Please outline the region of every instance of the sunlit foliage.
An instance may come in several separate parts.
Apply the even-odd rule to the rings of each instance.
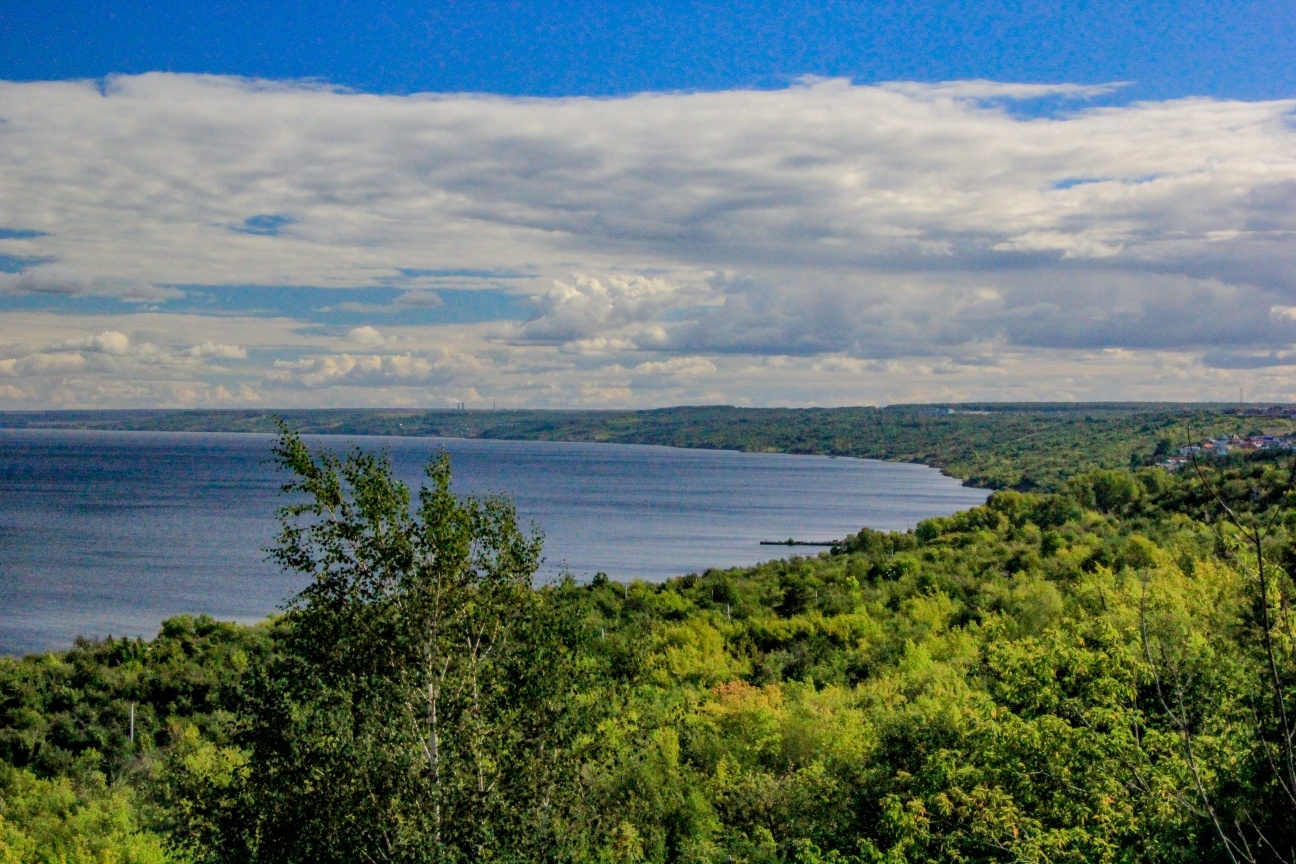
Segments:
[[[1296,530],[1288,457],[1266,453],[1175,475],[1153,467],[1071,473],[1052,494],[998,491],[986,505],[894,534],[863,530],[822,555],[684,576],[659,585],[597,577],[589,584],[530,587],[535,541],[517,532],[507,503],[461,501],[448,494],[448,465],[433,463],[428,490],[415,510],[380,459],[317,457],[285,439],[299,485],[279,557],[316,580],[291,612],[258,629],[175,618],[153,642],[84,642],[69,652],[0,662],[0,737],[11,785],[130,818],[62,817],[61,830],[128,846],[166,838],[167,851],[200,860],[535,860],[609,862],[821,862],[930,861],[1177,862],[1292,861],[1296,822],[1291,741],[1296,705],[1296,642],[1291,617]],[[445,710],[445,784],[437,787],[428,745],[428,669],[441,669],[460,695]],[[49,820],[28,806],[1,811],[13,836],[35,836]],[[469,635],[489,631],[509,635],[489,664],[476,666]],[[417,592],[440,585],[452,600],[434,624]],[[129,704],[136,704],[136,742],[122,739]],[[490,691],[473,703],[473,681]]]

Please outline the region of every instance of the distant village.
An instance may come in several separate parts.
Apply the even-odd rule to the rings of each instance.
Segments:
[[[1244,453],[1265,450],[1296,450],[1296,433],[1284,436],[1259,435],[1245,436],[1221,436],[1198,443],[1180,448],[1177,455],[1171,456],[1159,463],[1162,467],[1175,472],[1194,459],[1216,458],[1239,452]]]

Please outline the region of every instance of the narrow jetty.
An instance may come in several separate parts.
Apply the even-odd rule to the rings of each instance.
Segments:
[[[795,540],[789,537],[787,540],[771,541],[765,540],[759,541],[759,545],[766,546],[807,546],[830,547],[838,545],[839,541],[811,541]]]

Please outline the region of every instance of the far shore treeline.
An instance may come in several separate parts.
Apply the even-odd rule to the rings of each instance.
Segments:
[[[1264,404],[1166,403],[1058,403],[980,403],[798,409],[703,406],[634,411],[297,409],[293,410],[156,410],[0,412],[0,428],[52,428],[153,431],[277,432],[281,423],[299,434],[392,435],[666,445],[678,447],[846,456],[928,464],[975,487],[1024,491],[1056,489],[1070,475],[1092,469],[1138,467],[1152,464],[1196,439],[1223,434],[1246,434],[1264,430],[1284,433],[1296,430],[1296,407]]]
[[[1286,435],[1296,428],[1285,410],[1267,406],[1022,405],[780,410],[713,407],[634,412],[282,412],[279,428],[268,412],[53,413],[0,416],[0,425],[278,431],[277,455],[288,476],[274,560],[311,581],[281,615],[251,627],[180,615],[152,639],[81,640],[68,651],[0,660],[0,862],[974,862],[1294,862],[1296,851],[1296,453],[1279,446],[1192,457],[1176,471],[1160,466],[1181,448],[1217,435]],[[434,459],[422,491],[405,489],[380,455],[312,449],[297,433],[326,431],[612,441],[863,456],[931,462],[957,477],[999,489],[985,505],[897,533],[862,530],[820,555],[625,585],[602,573],[590,583],[532,584],[543,541],[520,530],[508,499],[455,497],[449,462]]]

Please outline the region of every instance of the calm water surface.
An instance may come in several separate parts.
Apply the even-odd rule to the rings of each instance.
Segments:
[[[154,635],[162,618],[186,611],[245,621],[263,618],[303,585],[301,577],[278,573],[263,551],[274,540],[280,485],[286,478],[270,460],[273,435],[0,430],[0,653],[20,653],[68,646],[76,635]],[[313,447],[387,449],[399,476],[416,488],[427,460],[443,449],[451,455],[456,492],[500,492],[512,497],[524,523],[534,522],[546,535],[544,578],[569,570],[580,579],[605,570],[613,579],[662,579],[708,568],[756,563],[788,551],[758,545],[759,539],[838,539],[865,526],[902,530],[925,518],[981,504],[987,492],[965,487],[925,466],[861,460],[624,445],[417,438],[307,437]]]

